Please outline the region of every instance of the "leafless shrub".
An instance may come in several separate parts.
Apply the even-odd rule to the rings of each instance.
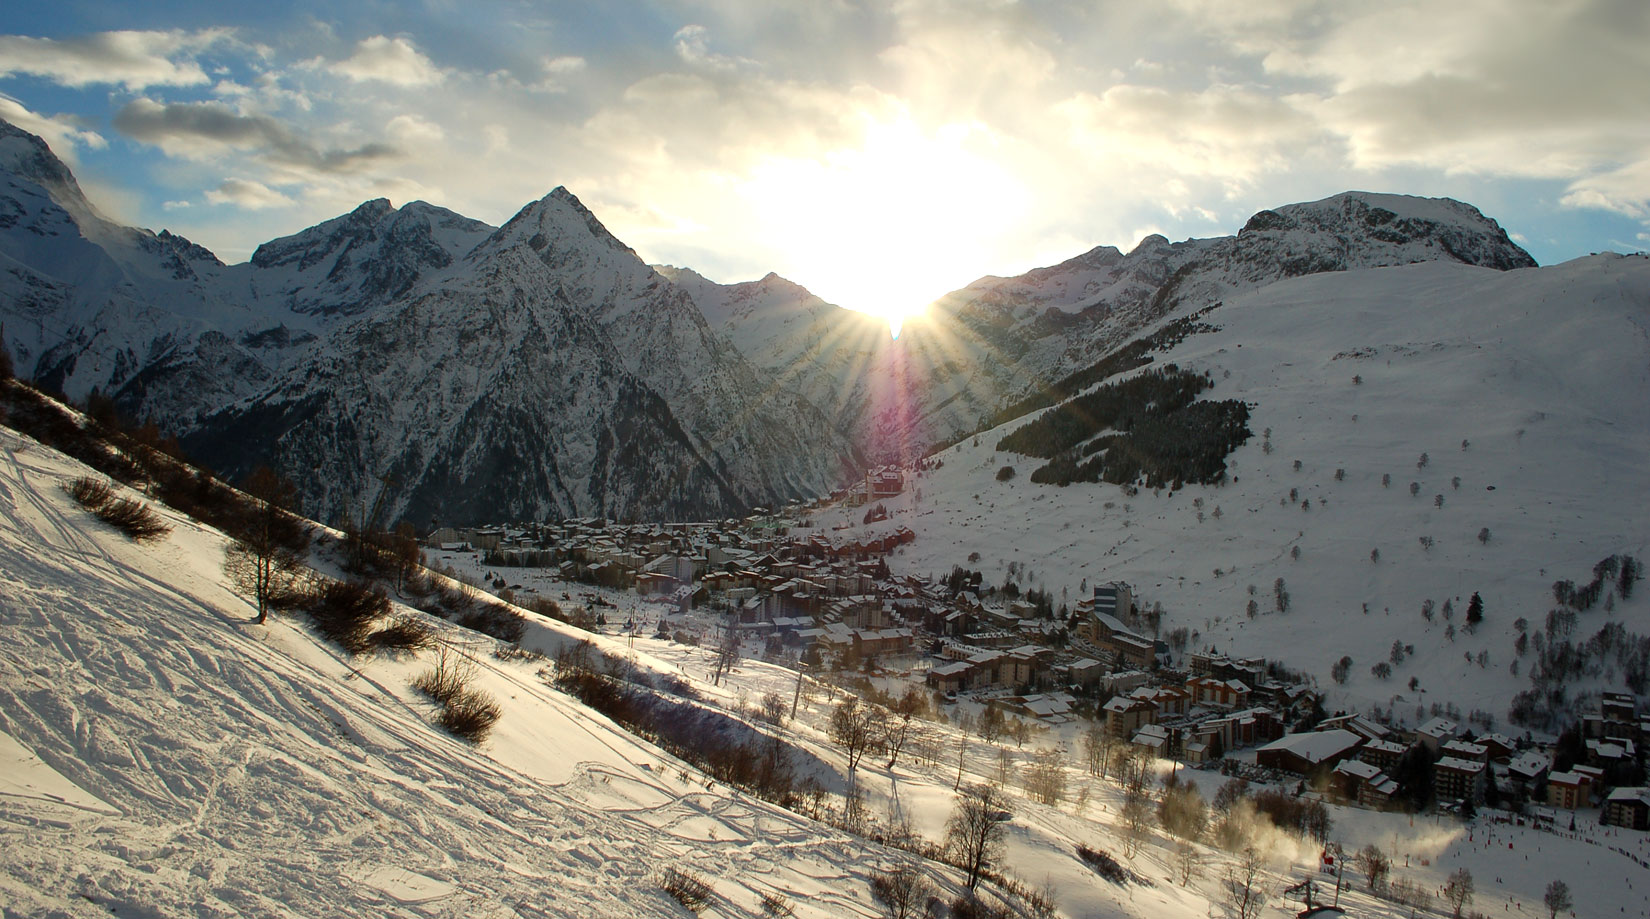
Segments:
[[[428,625],[412,614],[405,614],[397,617],[382,629],[372,634],[371,639],[373,644],[380,649],[419,652],[435,645],[435,635]]]
[[[445,704],[467,688],[474,671],[474,662],[446,644],[439,644],[435,666],[414,678],[411,684],[413,688],[439,703]]]
[[[390,601],[382,589],[367,582],[329,582],[317,594],[309,609],[312,620],[317,630],[352,655],[369,650],[373,644],[371,636],[375,624],[390,613]]]
[[[763,915],[777,919],[788,919],[795,916],[795,909],[787,897],[779,893],[770,891],[762,894],[760,899]]]
[[[882,904],[890,919],[907,919],[917,915],[930,894],[931,886],[921,870],[913,864],[902,863],[890,870],[873,872],[869,881],[873,899]]]
[[[665,867],[659,881],[659,886],[685,908],[696,914],[710,904],[714,894],[713,887],[700,876],[691,871],[673,866]]]
[[[435,720],[437,724],[448,731],[473,743],[481,743],[502,715],[502,708],[488,693],[474,689],[463,689],[448,700]]]
[[[94,513],[113,502],[115,495],[112,486],[107,482],[88,476],[84,476],[76,479],[63,488],[76,502]]]

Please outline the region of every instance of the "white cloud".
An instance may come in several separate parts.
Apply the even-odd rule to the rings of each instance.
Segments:
[[[76,161],[76,148],[101,149],[107,145],[105,139],[96,132],[80,126],[71,118],[46,116],[30,110],[17,100],[4,94],[0,94],[0,117],[18,127],[42,138],[59,158],[73,165]]]
[[[96,84],[119,84],[132,91],[152,86],[187,86],[207,83],[210,79],[190,56],[230,36],[228,29],[192,31],[114,31],[61,40],[13,35],[0,36],[0,75],[27,74],[42,77],[68,87],[83,87]]]
[[[169,200],[162,203],[162,208],[167,211],[174,211],[187,209],[193,206],[188,200]]]
[[[294,203],[291,198],[257,181],[237,178],[232,178],[221,183],[219,187],[206,192],[206,198],[209,203],[220,205],[229,205],[248,210],[260,210],[278,207],[287,207]]]
[[[386,126],[386,133],[397,141],[406,144],[438,142],[446,136],[441,126],[416,114],[401,114],[390,120]]]
[[[1251,182],[1263,173],[1284,171],[1302,151],[1323,147],[1327,139],[1312,120],[1282,100],[1247,87],[1216,86],[1200,91],[1177,91],[1126,84],[1112,87],[1098,96],[1082,92],[1055,106],[1054,111],[1070,126],[1072,147],[1091,154],[1095,168],[1104,169],[1120,164],[1152,167],[1173,175],[1219,177],[1238,182]]]
[[[444,80],[445,74],[409,40],[378,35],[367,38],[357,43],[350,57],[330,65],[330,69],[355,81],[377,81],[403,87],[423,86],[437,84]]]

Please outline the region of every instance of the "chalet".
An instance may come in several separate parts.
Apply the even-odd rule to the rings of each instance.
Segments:
[[[1453,740],[1442,744],[1441,751],[1445,758],[1454,758],[1484,763],[1488,762],[1488,748],[1484,745],[1463,740]]]
[[[861,629],[853,632],[854,647],[864,656],[877,655],[881,656],[905,653],[911,650],[913,639],[912,631],[907,628],[891,628],[879,630]]]
[[[1383,771],[1369,763],[1353,759],[1342,760],[1335,766],[1331,774],[1332,779],[1331,790],[1344,801],[1360,801],[1363,796],[1363,785],[1384,777]]]
[[[1640,787],[1619,787],[1612,790],[1604,804],[1603,822],[1611,826],[1642,830],[1650,829],[1650,788]]]
[[[1152,702],[1156,705],[1161,716],[1177,716],[1186,714],[1192,699],[1192,694],[1185,689],[1169,686],[1156,686],[1154,687],[1139,687],[1127,693],[1132,697]]]
[[[1256,750],[1256,761],[1260,765],[1306,776],[1313,776],[1331,769],[1338,763],[1354,754],[1365,741],[1361,736],[1341,729],[1327,731],[1289,734]]]
[[[949,663],[938,665],[929,670],[925,681],[928,686],[942,693],[949,694],[958,692],[966,688],[971,665],[966,661],[954,661]]]
[[[671,592],[677,587],[679,582],[667,575],[650,571],[643,571],[635,575],[635,588],[637,593],[644,596],[653,596],[666,594]]]
[[[1109,736],[1120,741],[1130,738],[1145,724],[1155,723],[1157,714],[1156,706],[1149,702],[1124,696],[1115,696],[1102,707],[1106,717],[1106,729]]]
[[[1171,731],[1160,724],[1150,723],[1141,726],[1130,739],[1131,745],[1150,756],[1164,758],[1174,755]]]
[[[1225,710],[1232,710],[1246,707],[1250,696],[1250,688],[1240,680],[1220,680],[1209,677],[1196,677],[1186,682],[1185,691],[1189,694],[1192,703]]]
[[[1505,770],[1505,774],[1513,790],[1532,796],[1538,796],[1547,780],[1552,765],[1547,757],[1535,752],[1528,752],[1510,759]]]
[[[1082,658],[1060,666],[1057,670],[1062,680],[1069,686],[1087,687],[1097,685],[1102,678],[1103,666],[1100,662],[1087,658]]]
[[[1548,806],[1573,810],[1590,806],[1593,790],[1593,779],[1591,775],[1571,771],[1549,774],[1545,787]]]
[[[1212,744],[1217,737],[1223,751],[1247,747],[1280,739],[1283,735],[1283,726],[1275,712],[1266,708],[1252,708],[1202,722],[1194,729],[1194,735]]]
[[[1480,736],[1475,742],[1486,747],[1486,754],[1491,762],[1506,763],[1517,750],[1516,743],[1510,738],[1499,733],[1491,733]]]
[[[1399,761],[1410,748],[1400,743],[1388,740],[1376,740],[1367,742],[1359,749],[1358,758],[1375,766],[1384,771],[1389,771],[1395,768]]]
[[[1440,717],[1436,717],[1421,725],[1417,730],[1417,739],[1435,756],[1441,755],[1443,743],[1459,738],[1461,732],[1460,726],[1454,721]]]
[[[1618,741],[1611,741],[1595,739],[1587,739],[1585,743],[1588,765],[1607,770],[1625,762],[1632,762],[1635,758],[1635,747],[1631,740],[1622,739]]]
[[[1482,801],[1486,781],[1487,767],[1484,761],[1445,756],[1434,764],[1434,789],[1437,800],[1444,802],[1459,802],[1470,801],[1476,804]]]
[[[1129,630],[1120,619],[1109,614],[1099,612],[1097,608],[1078,626],[1084,638],[1103,650],[1109,651],[1128,666],[1149,667],[1155,659],[1155,646],[1152,641]]]
[[[1392,807],[1399,790],[1398,782],[1383,773],[1373,780],[1364,783],[1360,791],[1359,804],[1366,807],[1383,810]]]

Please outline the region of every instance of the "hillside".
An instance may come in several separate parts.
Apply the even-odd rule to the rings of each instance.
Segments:
[[[779,894],[799,918],[884,915],[869,895],[869,876],[912,858],[741,793],[623,731],[541,679],[542,660],[493,657],[490,643],[433,619],[449,647],[474,656],[473,683],[499,699],[504,715],[490,738],[475,748],[435,729],[432,706],[407,685],[433,655],[345,657],[292,617],[254,625],[252,607],[222,580],[223,536],[162,508],[170,535],[137,545],[87,515],[60,487],[88,470],[26,437],[0,430],[0,760],[7,766],[0,787],[0,901],[9,916],[684,916],[657,886],[667,866],[696,872],[713,886],[711,916],[760,916],[762,894]],[[1137,855],[1119,857],[1133,881],[1105,882],[1075,856],[1076,844],[1118,853],[1122,791],[1069,762],[1060,767],[1069,785],[1054,806],[1035,803],[1011,787],[1003,865],[1054,898],[1055,915],[1195,919],[1215,911],[1228,855],[1198,845],[1195,876],[1179,880],[1172,840],[1152,830]],[[1430,888],[1457,866],[1477,873],[1481,908],[1506,900],[1508,914],[1532,917],[1549,871],[1569,875],[1596,860],[1631,871],[1634,863],[1590,840],[1508,826],[1410,823],[1405,817],[1333,808],[1334,839],[1350,849],[1375,841],[1406,861],[1398,876]],[[1029,761],[1029,752],[968,739],[935,724],[895,769],[869,757],[856,773],[872,821],[884,831],[898,820],[929,839],[940,839],[954,799],[955,750],[965,751],[966,780],[984,780]],[[736,715],[747,698],[790,692],[795,672],[753,660],[739,662],[721,687],[704,680],[713,652],[665,640],[594,636],[598,649],[694,687],[708,709]],[[780,732],[832,807],[846,787],[844,756],[822,729],[842,697],[810,684],[795,719]],[[1279,890],[1315,869],[1317,845],[1259,832],[1266,919],[1294,912]],[[1618,884],[1575,889],[1578,908],[1594,915],[1625,908],[1632,892]],[[586,634],[535,616],[522,645],[551,653]],[[1342,896],[1361,916],[1398,917],[1408,910],[1349,888]],[[957,873],[935,862],[921,868],[947,900],[961,889]],[[1641,863],[1650,856],[1643,836],[1608,842]],[[1220,775],[1182,772],[1212,798]],[[1531,850],[1545,852],[1539,873],[1520,866]]]
[[[1272,658],[1316,675],[1331,708],[1384,708],[1408,724],[1435,702],[1504,715],[1515,691],[1528,687],[1529,656],[1513,674],[1515,620],[1527,619],[1530,633],[1542,632],[1556,579],[1587,583],[1595,563],[1615,554],[1646,556],[1650,530],[1631,497],[1650,492],[1650,258],[1602,255],[1547,268],[1503,272],[1439,262],[1298,278],[1230,298],[1202,318],[1212,327],[1153,357],[1212,378],[1206,399],[1244,399],[1253,436],[1228,459],[1226,484],[1130,493],[1110,484],[1036,485],[1029,476],[1044,461],[994,449],[1002,438],[1037,415],[1017,419],[935,455],[941,466],[918,475],[905,495],[886,502],[892,517],[871,530],[910,526],[918,539],[889,562],[896,571],[944,575],[955,565],[983,570],[987,580],[1001,585],[1013,563],[1022,587],[1043,586],[1060,602],[1077,600],[1088,585],[1121,579],[1166,610],[1162,629],[1188,628],[1192,647]],[[1650,609],[1641,598],[1581,614],[1572,638],[1579,645],[1612,619],[1641,635],[1650,633]],[[1415,648],[1387,681],[1371,674],[1396,639]],[[1474,591],[1485,600],[1485,623],[1474,635],[1461,632],[1465,607]],[[1571,690],[1621,683],[1624,674],[1614,661]],[[1345,654],[1355,662],[1344,688],[1329,680],[1330,665]],[[825,513],[822,525],[859,524],[860,510]],[[1275,613],[1274,584],[1281,577],[1291,598],[1289,614]],[[1428,599],[1438,608],[1430,624],[1420,612]],[[1004,465],[1018,472],[1010,482],[996,478]],[[1252,597],[1261,615],[1245,615]]]

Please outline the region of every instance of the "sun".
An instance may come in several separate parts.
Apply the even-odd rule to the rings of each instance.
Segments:
[[[809,158],[772,158],[762,161],[739,187],[787,263],[782,273],[833,304],[884,317],[896,338],[905,321],[943,294],[979,277],[981,265],[993,264],[991,243],[1025,211],[1028,193],[996,157],[996,140],[985,127],[973,124],[951,125],[925,132],[906,117],[881,122],[867,117],[861,145]]]

